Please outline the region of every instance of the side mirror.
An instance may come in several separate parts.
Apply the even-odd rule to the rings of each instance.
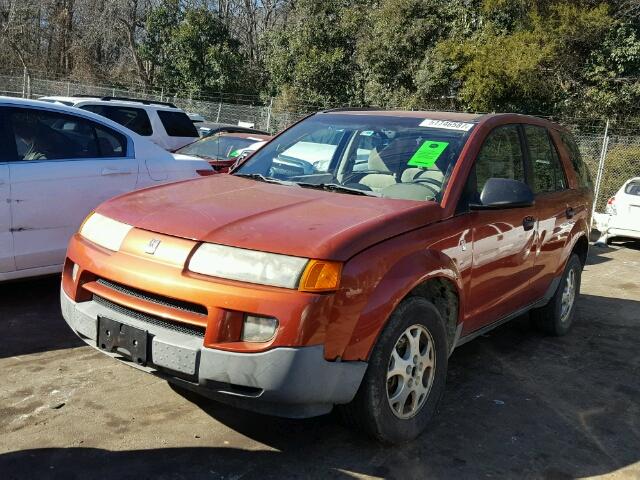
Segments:
[[[480,195],[480,204],[471,204],[470,207],[473,210],[498,209],[517,208],[528,207],[534,205],[534,194],[528,185],[520,181],[511,179],[495,178],[490,178],[487,181]]]

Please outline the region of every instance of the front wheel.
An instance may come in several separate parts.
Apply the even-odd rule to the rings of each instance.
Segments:
[[[531,316],[537,326],[546,333],[555,336],[562,336],[568,333],[572,326],[575,313],[575,307],[576,299],[580,291],[582,264],[577,254],[572,254],[567,263],[559,285],[554,295],[546,306],[532,311]]]
[[[444,391],[448,358],[446,334],[439,312],[431,302],[419,297],[412,297],[403,301],[391,316],[371,354],[368,368],[354,401],[343,409],[346,418],[382,442],[399,443],[413,439],[423,431],[434,414]]]

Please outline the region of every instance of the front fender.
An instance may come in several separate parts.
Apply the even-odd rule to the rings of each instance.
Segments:
[[[386,246],[383,252],[381,247],[375,247],[353,258],[345,267],[341,292],[337,296],[334,308],[340,309],[341,314],[327,327],[325,354],[328,359],[340,357],[344,360],[366,360],[389,317],[398,305],[416,286],[429,279],[436,278],[445,278],[455,284],[460,298],[459,305],[464,305],[462,280],[456,264],[450,257],[438,250],[422,250],[410,252],[398,252]],[[395,252],[391,256],[388,251]],[[372,257],[378,261],[372,262]]]

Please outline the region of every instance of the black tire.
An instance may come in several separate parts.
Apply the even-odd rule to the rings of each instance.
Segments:
[[[436,410],[445,388],[448,357],[446,333],[440,314],[432,303],[421,297],[411,297],[402,301],[391,316],[372,352],[367,370],[356,396],[350,404],[341,408],[342,416],[348,424],[354,425],[380,441],[395,444],[412,440],[423,432]],[[393,349],[406,330],[414,326],[422,326],[431,336],[435,362],[433,379],[429,390],[421,407],[413,417],[406,419],[399,418],[393,411],[387,396],[387,374]]]
[[[575,314],[576,301],[580,291],[581,275],[583,266],[577,254],[572,254],[567,262],[566,266],[557,289],[550,301],[543,307],[531,311],[531,317],[537,327],[547,334],[554,336],[562,336],[567,334],[572,327]],[[573,270],[575,285],[575,295],[568,314],[563,317],[562,313],[563,307],[562,302],[563,294],[567,279]]]

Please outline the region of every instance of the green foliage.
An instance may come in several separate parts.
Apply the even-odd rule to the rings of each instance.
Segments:
[[[355,59],[356,44],[353,33],[356,28],[358,6],[346,0],[300,0],[282,26],[269,37],[269,45],[266,63],[270,76],[271,93],[280,94],[281,106],[296,104],[323,105],[344,105],[358,102],[357,78],[359,69]]]
[[[512,111],[545,115],[598,116],[634,112],[637,116],[640,95],[640,21],[615,14],[621,3],[595,0],[468,0],[464,2],[441,0],[383,0],[366,4],[361,0],[303,0],[294,6],[282,28],[272,34],[267,65],[271,94],[278,95],[284,104],[305,103],[324,105],[373,105],[390,107],[463,109],[477,111]]]
[[[254,86],[243,76],[244,61],[239,51],[239,43],[232,38],[228,29],[215,12],[204,7],[183,8],[178,0],[166,0],[147,17],[146,36],[140,48],[141,57],[153,64],[156,82],[169,90],[189,93],[204,92],[232,92],[245,91]]]

